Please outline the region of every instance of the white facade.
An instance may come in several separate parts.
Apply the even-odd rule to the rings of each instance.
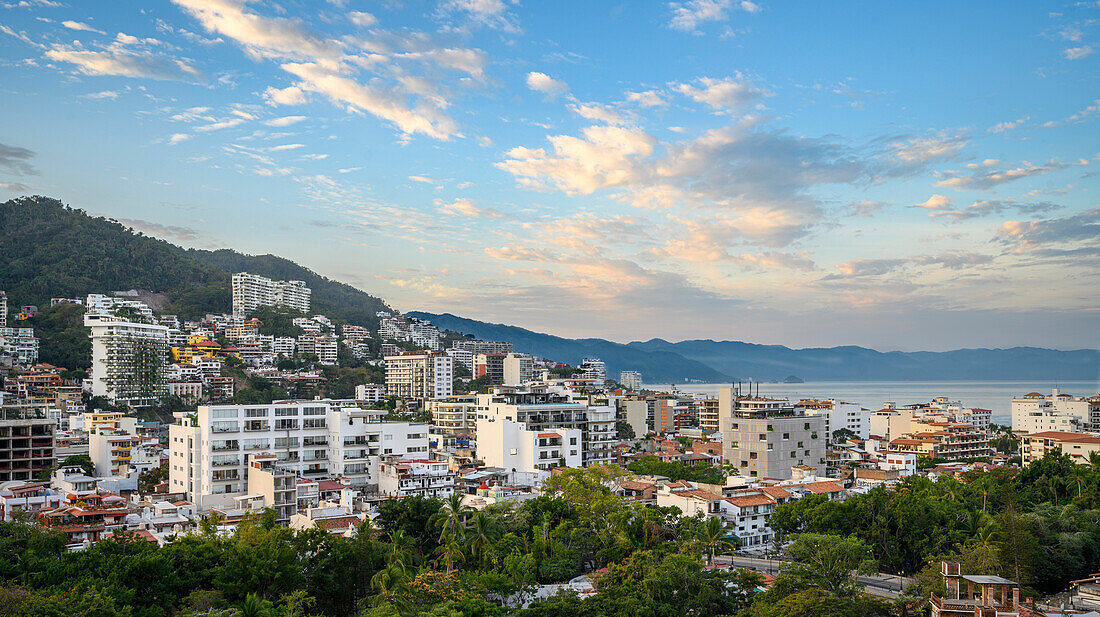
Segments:
[[[536,430],[529,430],[525,423],[504,419],[498,420],[478,419],[477,424],[477,456],[486,466],[531,473],[548,470],[560,466],[577,468],[583,465],[583,432],[576,428],[567,429],[563,428]]]
[[[150,307],[140,301],[97,294],[88,294],[85,304],[87,314],[115,315],[121,312],[128,312],[150,322],[154,322],[154,316]]]
[[[453,389],[453,359],[447,354],[440,352],[428,352],[426,353],[410,353],[385,357],[386,381],[386,390],[389,395],[415,399],[433,399],[451,396]]]
[[[641,390],[642,386],[642,380],[641,373],[637,371],[622,371],[620,374],[620,378],[619,382],[625,389],[636,392]]]
[[[424,458],[428,456],[428,425],[403,422],[382,422],[383,412],[359,409],[353,400],[324,400],[320,401],[288,401],[265,405],[226,405],[200,406],[195,414],[176,413],[176,423],[169,428],[170,490],[187,492],[188,498],[202,510],[231,504],[235,498],[248,493],[247,470],[249,455],[273,454],[278,466],[306,478],[339,478],[354,486],[376,486],[378,482],[378,465],[381,457]]]
[[[378,402],[384,400],[386,396],[386,390],[384,385],[376,384],[361,384],[356,386],[355,395],[357,400],[364,401],[371,403]]]
[[[232,275],[232,290],[233,316],[240,318],[245,316],[262,306],[275,306],[301,312],[308,312],[310,308],[311,291],[303,281],[274,281],[265,277],[242,272]]]
[[[806,407],[805,414],[810,415],[817,415],[825,417],[825,431],[831,441],[835,432],[842,429],[847,429],[860,439],[867,439],[870,434],[870,421],[871,411],[863,408],[858,404],[849,403],[832,400],[826,401],[814,401],[812,405]]]
[[[588,379],[595,380],[597,384],[602,385],[607,376],[605,363],[601,360],[596,358],[584,358],[580,367],[584,371],[583,378]]]
[[[444,351],[453,358],[455,362],[463,364],[466,368],[472,372],[474,367],[473,364],[474,354],[468,350],[462,349],[451,348]]]
[[[1021,397],[1013,398],[1011,403],[1012,431],[1019,433],[1031,433],[1055,431],[1062,432],[1070,432],[1100,429],[1100,399],[1094,397],[1089,399],[1062,394],[1055,388],[1049,396],[1033,392]]]
[[[92,396],[103,396],[112,401],[137,406],[147,406],[155,403],[167,393],[166,374],[168,355],[167,326],[132,322],[113,315],[85,314],[84,325],[91,329],[92,363],[90,374]]]
[[[532,356],[524,354],[514,353],[510,353],[503,358],[503,385],[514,386],[522,385],[534,378],[534,360]]]
[[[426,497],[436,497],[445,498],[455,494],[455,475],[446,461],[436,461],[424,458],[420,459],[394,460],[386,459],[379,466],[379,493],[386,496],[401,497],[419,495]]]

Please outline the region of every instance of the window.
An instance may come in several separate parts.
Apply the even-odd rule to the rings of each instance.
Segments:
[[[292,416],[298,416],[298,408],[291,408],[279,407],[275,409],[275,416],[279,417]]]
[[[797,444],[798,449],[799,448],[803,448],[804,447],[804,443],[801,441],[800,440]]]
[[[790,438],[789,433],[784,433],[782,434],[782,438],[783,440],[787,440]]]
[[[577,445],[577,438],[573,437],[571,438],[570,439],[570,445]]]

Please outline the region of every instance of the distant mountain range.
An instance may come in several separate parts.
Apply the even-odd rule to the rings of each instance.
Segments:
[[[1065,351],[1027,347],[1003,349],[966,349],[944,352],[883,352],[856,346],[798,349],[775,345],[762,345],[733,341],[694,340],[672,343],[661,339],[623,344],[600,339],[569,339],[535,332],[518,327],[483,322],[445,314],[415,312],[409,314],[429,321],[438,327],[473,335],[480,339],[512,341],[517,350],[554,360],[574,364],[587,356],[599,357],[607,363],[609,377],[616,378],[621,370],[639,370],[647,383],[678,383],[688,380],[711,382],[742,380],[781,381],[792,375],[808,381],[935,381],[966,380],[1094,380],[1100,376],[1100,350]]]
[[[377,328],[376,311],[390,309],[382,299],[346,284],[328,279],[291,261],[272,255],[250,256],[226,249],[212,251],[187,249],[133,231],[118,222],[71,208],[52,198],[36,196],[13,199],[0,204],[0,285],[13,305],[36,304],[47,308],[51,297],[72,297],[130,289],[149,290],[165,300],[163,309],[190,318],[210,312],[230,311],[230,277],[232,272],[247,271],[280,280],[303,280],[313,291],[313,310],[343,322]],[[1100,372],[1100,352],[1093,350],[1063,351],[1033,348],[959,350],[948,352],[884,353],[864,348],[794,349],[729,341],[696,340],[673,343],[661,339],[623,344],[600,339],[568,339],[501,324],[493,324],[449,315],[413,312],[443,329],[469,334],[481,339],[511,341],[518,350],[573,365],[592,355],[605,361],[611,378],[623,370],[638,370],[648,383],[693,381],[780,380],[793,376],[806,380],[1095,380]],[[52,319],[48,313],[37,325],[46,340],[64,342],[82,331],[78,316],[65,313],[64,319]],[[42,360],[76,368],[86,362],[86,348],[53,359],[45,348]]]

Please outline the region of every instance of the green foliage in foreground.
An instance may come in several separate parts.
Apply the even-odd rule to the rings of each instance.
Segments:
[[[693,465],[687,465],[679,461],[663,462],[656,456],[646,456],[632,462],[628,466],[629,471],[642,475],[654,475],[667,477],[673,481],[685,480],[713,484],[723,484],[725,480],[725,473],[712,465],[701,463]]]

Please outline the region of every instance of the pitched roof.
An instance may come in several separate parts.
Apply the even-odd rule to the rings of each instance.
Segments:
[[[776,500],[770,496],[765,494],[759,494],[755,495],[737,495],[724,499],[728,502],[739,507],[744,507],[775,504]]]

